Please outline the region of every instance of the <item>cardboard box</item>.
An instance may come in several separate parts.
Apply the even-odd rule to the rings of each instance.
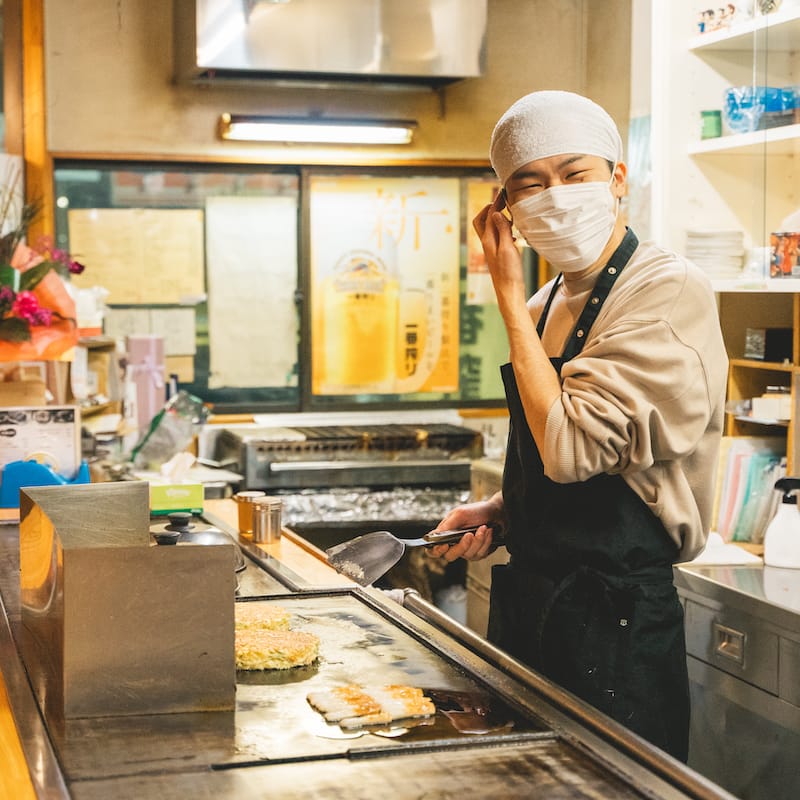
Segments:
[[[47,402],[47,391],[46,370],[42,363],[20,362],[9,362],[0,365],[0,407],[31,406],[44,406]]]
[[[178,511],[183,511],[198,514],[203,513],[204,489],[201,483],[188,481],[179,483],[164,481],[154,478],[148,478],[150,497],[150,510],[152,515],[164,515]],[[142,473],[138,473],[138,477],[142,477]]]
[[[755,419],[764,420],[788,420],[792,418],[792,409],[791,394],[788,392],[772,392],[766,393],[759,397],[752,398],[752,415]]]

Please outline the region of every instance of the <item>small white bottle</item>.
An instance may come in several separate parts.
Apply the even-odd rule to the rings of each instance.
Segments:
[[[764,541],[764,562],[766,566],[800,569],[800,513],[797,506],[798,502],[797,494],[800,490],[800,478],[781,478],[775,484],[775,489],[783,492],[783,498],[777,512],[768,526]]]

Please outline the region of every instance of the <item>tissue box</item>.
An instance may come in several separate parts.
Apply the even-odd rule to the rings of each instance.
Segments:
[[[150,506],[151,515],[164,515],[178,511],[183,511],[198,515],[203,511],[204,489],[201,483],[189,481],[181,482],[172,482],[156,479],[149,479]]]
[[[752,399],[752,416],[757,419],[766,420],[789,420],[792,416],[791,394],[788,392],[771,392]]]

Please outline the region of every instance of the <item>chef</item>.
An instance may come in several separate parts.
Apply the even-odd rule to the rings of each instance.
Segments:
[[[440,522],[439,530],[483,524],[454,546],[440,545],[432,553],[447,560],[484,558],[492,548],[491,524],[504,525],[510,562],[493,568],[488,639],[680,760],[688,758],[689,699],[682,610],[672,580],[672,564],[692,558],[703,548],[708,532],[723,413],[727,360],[712,289],[703,273],[683,257],[638,239],[619,213],[627,176],[619,133],[609,114],[586,97],[562,91],[539,91],[519,99],[502,116],[491,135],[490,158],[503,190],[473,221],[485,253],[510,345],[510,362],[501,368],[510,415],[510,430],[501,492],[489,499],[455,508]],[[560,273],[527,301],[514,230]]]

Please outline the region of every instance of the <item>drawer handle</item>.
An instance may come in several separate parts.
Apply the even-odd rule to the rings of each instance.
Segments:
[[[742,665],[744,661],[745,633],[741,632],[714,622],[713,624],[715,647],[716,654]]]

